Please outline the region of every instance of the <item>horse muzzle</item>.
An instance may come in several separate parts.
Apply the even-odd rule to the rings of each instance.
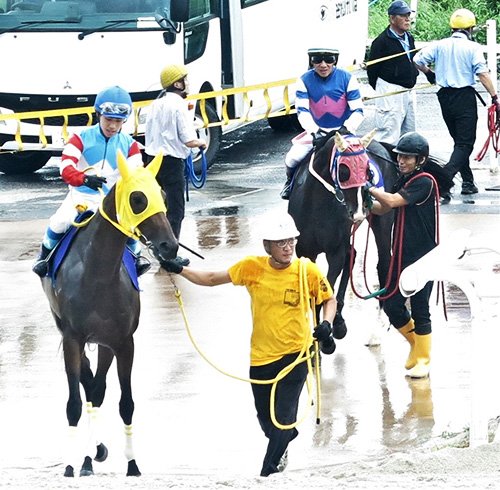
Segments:
[[[150,242],[148,245],[153,254],[158,261],[165,260],[170,260],[174,259],[177,255],[178,249],[179,247],[177,242],[175,244],[164,241],[156,245]]]

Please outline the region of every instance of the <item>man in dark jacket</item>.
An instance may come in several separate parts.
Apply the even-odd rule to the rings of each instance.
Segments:
[[[416,82],[418,72],[412,62],[415,51],[415,44],[413,36],[409,32],[411,25],[410,17],[412,12],[409,6],[402,0],[394,0],[388,8],[389,20],[390,24],[373,42],[370,50],[369,61],[373,61],[388,57],[389,59],[369,64],[367,70],[369,82],[379,95],[390,93],[413,88]],[[375,99],[376,110],[375,123],[378,132],[376,137],[380,141],[395,145],[401,135],[415,130],[415,114],[411,91],[405,92]]]

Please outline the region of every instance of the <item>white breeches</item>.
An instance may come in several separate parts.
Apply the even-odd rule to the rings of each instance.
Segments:
[[[285,163],[288,168],[295,168],[306,156],[313,148],[312,141],[312,136],[304,132],[292,139],[292,146],[285,157]]]
[[[90,195],[79,192],[74,188],[72,187],[56,212],[51,217],[49,221],[49,226],[52,231],[56,233],[64,233],[71,225],[78,213],[76,207],[78,205],[86,205],[89,210],[95,211],[97,210],[102,199],[101,194]]]

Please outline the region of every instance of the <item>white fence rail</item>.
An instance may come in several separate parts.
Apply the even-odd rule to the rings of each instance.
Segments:
[[[400,279],[400,291],[406,297],[411,296],[422,289],[428,281],[446,281],[454,284],[462,290],[469,302],[471,314],[471,395],[469,443],[471,448],[488,442],[488,422],[486,413],[487,403],[485,403],[489,386],[487,372],[496,372],[497,368],[496,359],[494,365],[487,365],[487,359],[494,360],[487,354],[491,341],[488,334],[491,322],[484,307],[484,300],[488,298],[500,298],[500,276],[493,273],[492,268],[482,268],[478,271],[469,270],[463,257],[477,250],[493,252],[500,255],[500,250],[490,248],[470,246],[470,230],[460,229],[449,236],[447,240],[412,265],[403,270]]]

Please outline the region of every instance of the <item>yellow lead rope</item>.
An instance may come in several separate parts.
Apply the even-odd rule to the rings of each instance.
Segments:
[[[180,308],[188,336],[195,349],[206,362],[222,374],[231,378],[241,381],[256,384],[272,384],[270,400],[270,408],[271,420],[276,427],[283,430],[291,429],[302,423],[306,417],[312,403],[312,397],[311,380],[313,372],[312,364],[311,360],[312,356],[309,351],[310,343],[310,327],[308,324],[304,343],[296,359],[291,363],[280,371],[274,379],[264,380],[254,379],[241,377],[230,373],[221,368],[210,359],[206,355],[199,346],[193,336],[191,329],[185,310],[180,290],[179,289],[170,275],[170,279],[174,288],[174,293]],[[281,424],[276,420],[275,411],[275,392],[277,383],[293,370],[293,368],[302,362],[307,362],[308,374],[306,381],[306,385],[308,390],[308,406],[304,415],[294,423],[286,425]],[[299,283],[302,313],[307,316],[309,292],[307,281],[306,264],[305,260],[299,259],[301,263],[299,269]],[[320,386],[320,373],[318,351],[318,343],[314,340],[314,353],[317,357],[316,367],[317,393],[317,421],[319,424],[320,399],[321,395]]]

